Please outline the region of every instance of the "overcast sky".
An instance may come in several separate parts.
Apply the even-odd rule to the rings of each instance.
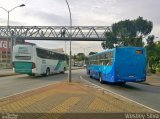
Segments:
[[[112,24],[121,20],[130,19],[135,19],[139,16],[141,16],[145,19],[151,20],[153,23],[153,29],[151,34],[153,34],[160,39],[160,15],[158,11],[160,11],[160,0],[68,0],[71,8],[72,14],[73,26],[111,26]],[[30,25],[36,26],[40,25],[41,26],[58,26],[69,25],[69,15],[67,6],[64,0],[0,0],[0,7],[4,7],[4,8],[9,10],[16,6],[21,4],[25,4],[26,6],[22,8],[18,8],[10,13],[10,25],[23,25],[23,26],[27,25],[32,26]],[[101,42],[73,42],[73,48],[72,46],[73,53],[82,52],[86,49],[85,52],[87,53],[91,51],[102,51]],[[64,47],[64,42],[62,41],[57,42],[53,41],[31,41],[40,46],[54,49],[55,48],[59,48]],[[7,13],[0,8],[0,25],[6,25],[7,21]],[[69,48],[69,44],[67,44],[67,51]]]

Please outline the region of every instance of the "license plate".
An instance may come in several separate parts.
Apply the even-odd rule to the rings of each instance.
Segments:
[[[131,75],[128,77],[132,78],[135,77]]]

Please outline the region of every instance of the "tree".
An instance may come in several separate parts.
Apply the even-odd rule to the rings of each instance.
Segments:
[[[90,52],[89,55],[92,55],[98,53],[96,52]]]
[[[74,54],[72,57],[72,58],[75,62],[77,60],[77,56]]]
[[[110,27],[112,27],[112,31],[111,32],[107,32],[105,33],[106,41],[102,42],[102,48],[106,49],[108,48],[110,49],[115,47],[115,43],[116,44],[119,46],[143,46],[144,44],[142,40],[145,37],[150,33],[153,27],[153,25],[151,21],[145,20],[141,17],[139,17],[135,20],[127,20],[121,21],[117,23],[115,23]]]
[[[148,38],[146,40],[148,45],[153,45],[154,44],[154,40],[155,36],[153,35],[152,35],[148,36]]]
[[[153,26],[153,23],[150,21],[144,20],[143,17],[139,17],[135,20],[134,20],[136,27],[136,35],[140,37],[144,37],[149,34],[152,30]]]
[[[80,61],[84,60],[85,58],[85,54],[83,53],[78,53],[77,56],[77,60]]]
[[[117,42],[117,39],[113,33],[114,32],[106,32],[105,37],[106,37],[106,41],[105,42],[101,42],[103,43],[101,44],[103,49],[107,49],[107,48],[111,49],[114,48],[114,44],[118,43]]]
[[[146,48],[147,52],[147,58],[149,65],[151,73],[155,73],[156,71],[159,72],[160,72],[160,54],[159,56],[160,52],[160,43],[154,43],[154,37],[155,39],[154,35],[149,35],[151,36],[148,36],[147,40],[146,38],[147,44]]]

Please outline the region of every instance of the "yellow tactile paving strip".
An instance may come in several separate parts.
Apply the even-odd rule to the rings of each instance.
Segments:
[[[63,83],[56,84],[30,92],[0,100],[0,112],[22,113],[74,113],[85,113],[89,112],[90,113],[94,112],[98,113],[109,112],[120,112],[118,113],[125,112],[152,112],[152,111],[148,109],[138,105],[132,102],[124,100],[117,96],[109,93],[105,94],[102,90],[99,90],[94,88],[88,87],[80,83],[73,83],[69,84],[65,82],[61,82]],[[43,118],[46,115],[42,115]],[[57,117],[59,117],[58,114]]]

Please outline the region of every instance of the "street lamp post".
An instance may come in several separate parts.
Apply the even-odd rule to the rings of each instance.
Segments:
[[[7,43],[6,56],[6,65],[7,67],[8,55],[8,51],[9,47],[8,49],[9,45],[9,18],[10,12],[19,7],[24,7],[25,5],[26,4],[23,4],[16,6],[9,10],[4,9],[6,8],[0,7],[0,8],[7,12],[7,17],[8,15],[7,22]],[[13,41],[11,41],[11,58],[12,56],[12,51]]]
[[[70,43],[70,48],[69,61],[69,70],[68,79],[70,83],[71,81],[71,53],[72,55],[71,51],[71,47],[72,33],[72,20],[70,7],[68,1],[66,0],[67,5],[69,10],[70,18],[70,38],[69,45]]]

